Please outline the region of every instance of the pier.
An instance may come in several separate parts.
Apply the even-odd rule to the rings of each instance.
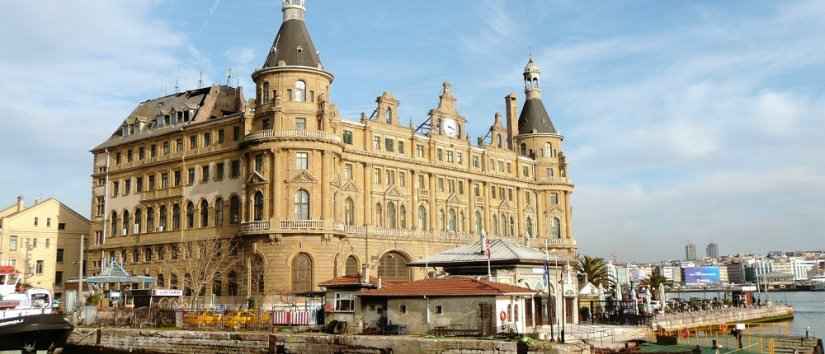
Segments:
[[[655,330],[675,331],[700,327],[719,326],[741,323],[771,322],[792,319],[794,315],[794,311],[792,307],[783,305],[772,305],[762,307],[742,308],[738,307],[718,310],[665,314],[655,315],[651,321],[651,327]]]

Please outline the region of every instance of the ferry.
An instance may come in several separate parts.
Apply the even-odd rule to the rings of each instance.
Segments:
[[[19,276],[12,266],[0,266],[0,351],[22,351],[26,352],[45,351],[53,351],[64,346],[74,327],[60,314],[53,311],[53,301],[51,293],[45,289],[36,288],[24,289]]]

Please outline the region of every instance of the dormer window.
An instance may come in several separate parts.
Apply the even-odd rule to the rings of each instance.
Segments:
[[[387,125],[388,124],[392,124],[392,109],[388,107],[385,112],[385,117]]]
[[[165,115],[164,118],[164,126],[172,125],[171,124],[171,117],[169,115]]]

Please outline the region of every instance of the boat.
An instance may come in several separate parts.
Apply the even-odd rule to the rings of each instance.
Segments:
[[[54,311],[52,294],[47,289],[35,288],[24,289],[20,278],[12,266],[0,266],[0,351],[19,351],[30,352],[46,350],[50,351],[63,347],[74,328],[61,314]]]
[[[825,291],[825,274],[821,274],[823,275],[818,275],[810,277],[811,290],[816,291]]]

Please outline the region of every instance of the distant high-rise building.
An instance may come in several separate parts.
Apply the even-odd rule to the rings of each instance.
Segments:
[[[697,259],[696,254],[696,247],[694,243],[690,242],[685,247],[685,257],[687,261],[694,261]]]
[[[706,256],[709,258],[718,258],[719,256],[719,249],[718,244],[712,242],[707,245],[706,250]]]

